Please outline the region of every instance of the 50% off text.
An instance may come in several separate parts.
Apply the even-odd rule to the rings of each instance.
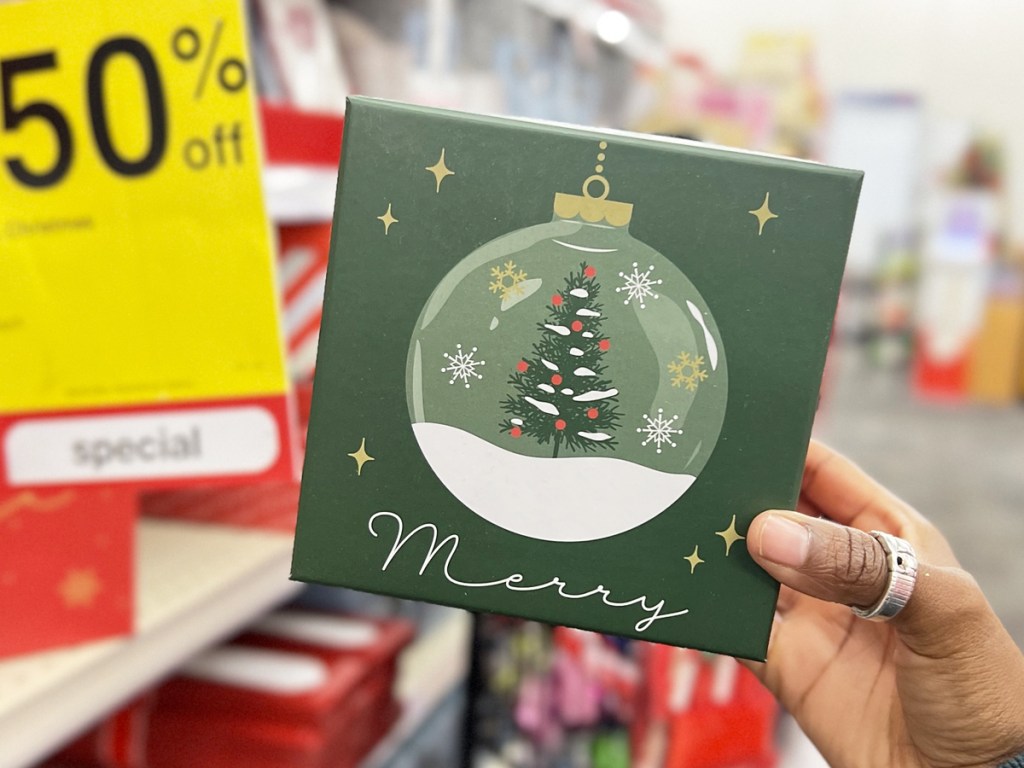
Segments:
[[[126,178],[150,174],[167,159],[170,109],[161,70],[150,46],[139,37],[116,36],[99,42],[86,61],[83,83],[87,98],[87,116],[93,145],[104,165],[112,172]],[[61,183],[72,169],[81,144],[62,105],[42,94],[29,96],[32,76],[61,68],[58,50],[47,50],[27,55],[0,59],[0,100],[3,133],[15,134],[34,121],[52,132],[55,150],[50,162],[30,161],[15,152],[4,152],[3,163],[14,181],[28,188],[45,189]],[[249,81],[246,66],[238,57],[217,57],[225,21],[216,18],[207,40],[192,26],[184,25],[174,31],[169,42],[170,53],[179,61],[197,69],[192,101],[201,103],[209,87],[218,88],[228,94],[241,92]],[[142,151],[130,154],[118,146],[111,125],[111,106],[107,86],[108,68],[120,58],[137,68],[143,89],[148,138]],[[214,123],[210,131],[189,136],[179,147],[181,161],[196,171],[242,163],[243,120],[224,120]]]

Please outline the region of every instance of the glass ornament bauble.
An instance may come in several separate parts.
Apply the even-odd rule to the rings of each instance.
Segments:
[[[692,486],[715,448],[725,415],[728,389],[726,354],[712,312],[695,286],[671,260],[629,234],[633,204],[609,200],[609,183],[597,174],[584,182],[582,195],[555,194],[553,220],[496,238],[467,255],[437,285],[420,314],[410,344],[407,369],[407,397],[414,433],[428,464],[453,495],[478,515],[508,531],[553,542],[594,540],[631,530],[665,511]]]

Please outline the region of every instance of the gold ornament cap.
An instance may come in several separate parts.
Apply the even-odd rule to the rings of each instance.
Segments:
[[[604,222],[616,227],[626,226],[630,222],[634,204],[608,200],[610,185],[605,177],[599,174],[593,174],[585,180],[582,187],[582,196],[556,192],[553,206],[555,215],[564,219],[579,218],[588,223]],[[596,182],[603,187],[602,193],[595,197],[590,190]]]

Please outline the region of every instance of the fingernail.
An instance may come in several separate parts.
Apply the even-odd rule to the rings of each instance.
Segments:
[[[762,557],[780,565],[797,568],[804,564],[808,555],[810,544],[810,532],[808,528],[780,515],[770,515],[762,528],[759,546],[759,552]]]

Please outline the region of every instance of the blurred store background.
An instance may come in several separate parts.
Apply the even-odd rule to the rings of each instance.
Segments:
[[[362,94],[449,108],[650,132],[866,170],[815,431],[933,519],[946,532],[965,567],[974,573],[1018,644],[1024,646],[1024,524],[1024,134],[1024,94],[1017,77],[1024,7],[999,0],[849,3],[662,0],[248,0],[249,35],[268,153],[263,175],[268,207],[277,228],[289,368],[305,405],[313,368],[345,97]],[[468,755],[474,766],[817,766],[823,763],[737,664],[688,652],[644,649],[609,638],[488,617],[474,623],[449,611],[319,587],[304,591],[296,607],[266,616],[231,645],[210,650],[126,709],[95,713],[100,729],[50,761],[50,766],[454,766]],[[151,494],[142,506],[149,519],[206,519],[286,532],[297,492],[289,486],[274,493],[178,491]],[[28,685],[30,663],[16,656],[0,674],[0,728],[4,727],[3,683]],[[282,659],[268,679],[250,677],[266,651],[303,653],[317,664]],[[641,762],[637,744],[656,744],[669,762]],[[300,703],[273,698],[291,684],[303,690]]]

